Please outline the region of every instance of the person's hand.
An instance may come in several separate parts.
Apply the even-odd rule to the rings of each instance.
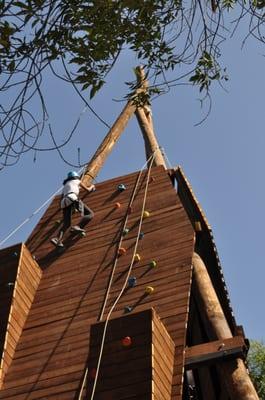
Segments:
[[[96,189],[94,184],[93,184],[89,186],[88,191],[91,192],[95,191]]]

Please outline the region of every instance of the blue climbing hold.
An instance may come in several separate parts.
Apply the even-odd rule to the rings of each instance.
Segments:
[[[129,232],[129,228],[124,228],[123,232],[123,236],[127,235]]]
[[[132,311],[132,307],[130,306],[125,306],[124,311],[126,313],[130,313]]]
[[[122,192],[126,190],[126,186],[123,184],[119,184],[118,187],[118,191]]]
[[[128,280],[128,286],[131,287],[135,287],[137,283],[137,281],[136,277],[130,277]]]
[[[139,237],[139,239],[143,239],[144,236],[144,232],[140,232]]]

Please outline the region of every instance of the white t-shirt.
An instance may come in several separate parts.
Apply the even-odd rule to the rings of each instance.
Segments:
[[[61,208],[64,208],[70,205],[72,202],[77,200],[79,195],[81,179],[74,179],[67,181],[64,186],[62,193]]]

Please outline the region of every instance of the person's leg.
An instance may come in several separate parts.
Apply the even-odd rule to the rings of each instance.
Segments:
[[[63,213],[63,225],[59,232],[58,237],[56,238],[51,239],[51,242],[56,245],[62,245],[62,241],[64,234],[66,231],[71,225],[72,209],[72,205],[69,206],[62,209]]]
[[[83,216],[82,220],[81,220],[79,225],[82,230],[86,224],[92,220],[94,216],[94,212],[87,206],[82,202],[83,212]]]

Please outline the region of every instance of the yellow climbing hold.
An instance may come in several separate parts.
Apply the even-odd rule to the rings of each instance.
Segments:
[[[148,218],[150,215],[151,214],[147,211],[144,211],[143,216],[143,218]]]
[[[154,287],[150,286],[147,286],[145,289],[145,293],[148,294],[152,294],[154,291]]]
[[[135,253],[134,260],[135,262],[139,262],[141,260],[141,256],[137,253],[136,255]]]

